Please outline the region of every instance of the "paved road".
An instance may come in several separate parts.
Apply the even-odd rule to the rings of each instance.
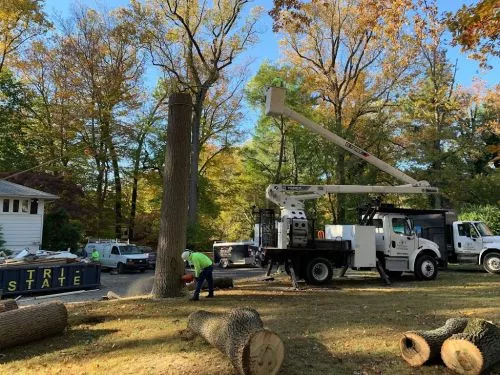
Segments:
[[[95,301],[106,295],[108,291],[112,291],[123,297],[129,297],[147,294],[151,291],[153,283],[154,271],[149,270],[144,273],[111,274],[108,272],[102,272],[101,277],[101,287],[99,290],[85,291],[76,294],[62,295],[50,295],[30,297],[23,297],[17,301],[21,305],[27,305],[38,304],[56,300],[66,302],[64,303],[74,302]],[[214,273],[215,277],[219,276],[230,277],[234,279],[239,279],[265,275],[265,270],[258,268],[237,268],[221,269],[215,268]]]

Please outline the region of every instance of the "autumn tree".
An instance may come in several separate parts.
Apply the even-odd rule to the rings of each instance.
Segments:
[[[2,72],[8,57],[16,54],[23,45],[37,36],[45,32],[51,25],[42,9],[43,5],[43,0],[2,0],[0,3],[0,72]]]
[[[201,127],[204,106],[211,88],[217,83],[239,55],[256,41],[256,24],[261,9],[251,10],[246,17],[244,12],[249,0],[225,0],[216,2],[210,7],[206,2],[182,0],[149,0],[144,3],[134,0],[129,15],[139,34],[140,40],[149,52],[153,64],[161,68],[165,75],[176,81],[178,90],[190,92],[193,99],[192,144],[189,196],[189,222],[192,226],[197,220],[197,189],[198,185]]]
[[[94,158],[96,173],[96,196],[98,216],[97,229],[101,228],[102,216],[107,187],[107,175],[109,169],[113,171],[115,230],[115,237],[121,237],[123,224],[122,195],[122,182],[120,162],[120,141],[124,132],[120,129],[126,122],[122,120],[126,113],[138,106],[136,101],[143,69],[140,52],[131,37],[133,33],[129,24],[121,22],[117,12],[101,13],[89,8],[81,7],[73,11],[72,19],[64,25],[64,32],[60,40],[62,52],[75,68],[72,72],[72,90],[78,94],[73,105],[80,110],[79,114],[82,121],[80,136],[86,147],[86,152]]]
[[[500,19],[497,0],[482,0],[473,5],[464,5],[454,14],[448,13],[448,17],[447,22],[453,36],[452,44],[461,46],[463,51],[471,53],[471,57],[479,61],[482,67],[488,67],[487,59],[489,55],[500,57],[499,38],[500,40]]]
[[[357,135],[361,133],[360,119],[379,113],[392,102],[394,93],[398,86],[408,82],[411,64],[416,52],[414,46],[415,42],[407,25],[413,5],[411,1],[365,1],[355,0],[326,2],[314,0],[310,2],[291,0],[277,0],[271,14],[274,19],[274,28],[282,33],[285,52],[290,63],[303,69],[304,83],[310,90],[318,95],[318,111],[324,114],[324,126],[341,136],[357,144]],[[344,150],[336,147],[334,158],[335,172],[331,183],[342,185],[348,183],[346,167],[347,154]],[[335,199],[335,218],[337,222],[345,222],[345,197],[338,195]]]

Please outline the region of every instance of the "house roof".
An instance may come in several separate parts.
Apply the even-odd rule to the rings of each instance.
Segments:
[[[58,199],[58,196],[51,194],[10,182],[4,180],[0,180],[0,197],[19,198],[35,198],[40,199],[51,200]]]

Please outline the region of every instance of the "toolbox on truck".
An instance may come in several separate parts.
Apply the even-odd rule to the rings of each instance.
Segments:
[[[0,296],[12,296],[44,292],[68,291],[70,290],[91,289],[100,287],[100,278],[101,268],[100,264],[86,263],[73,263],[24,265],[6,266],[0,267]]]

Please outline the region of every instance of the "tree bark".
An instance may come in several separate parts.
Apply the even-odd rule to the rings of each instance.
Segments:
[[[4,301],[0,301],[0,313],[1,313],[13,310],[18,309],[18,305],[16,301],[14,300],[6,300]]]
[[[464,331],[454,335],[447,339],[442,345],[441,354],[443,361],[448,368],[460,374],[480,374],[487,370],[496,363],[500,362],[500,327],[481,319],[470,319]]]
[[[191,134],[191,123],[192,103],[190,94],[177,93],[169,96],[169,113],[167,133],[167,148],[165,157],[164,178],[164,189],[161,213],[161,220],[158,244],[158,254],[152,295],[157,298],[181,296],[181,277],[184,273],[184,263],[180,256],[186,245],[188,198]]]
[[[59,302],[31,306],[5,312],[1,314],[0,325],[0,350],[17,345],[28,343],[32,341],[62,333],[67,326],[68,322],[68,317],[65,305]]]
[[[462,332],[465,328],[467,324],[467,318],[453,318],[447,320],[444,326],[431,331],[409,331],[404,333],[400,340],[400,350],[403,359],[413,367],[421,366],[427,362],[432,361],[439,358],[441,347],[444,341],[453,335]]]
[[[254,309],[238,308],[225,313],[213,313],[201,310],[190,314],[188,321],[188,327],[226,355],[240,375],[256,374],[263,375],[273,375],[279,371],[284,357],[284,346],[280,337],[275,333],[264,328],[258,312]]]

